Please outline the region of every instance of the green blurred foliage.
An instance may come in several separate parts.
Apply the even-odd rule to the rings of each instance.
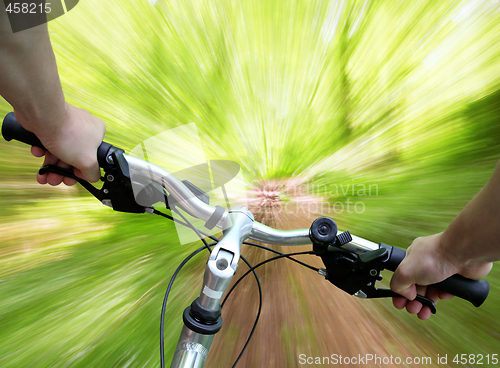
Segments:
[[[295,178],[321,187],[329,203],[364,202],[364,212],[330,212],[341,227],[367,239],[407,247],[415,237],[442,231],[488,179],[500,155],[500,9],[496,1],[264,1],[89,1],[82,1],[71,12],[49,24],[66,100],[103,119],[107,125],[106,140],[128,150],[151,136],[185,123],[196,122],[208,158],[238,161],[249,184],[258,180]],[[0,142],[0,196],[2,227],[0,254],[0,361],[1,367],[130,366],[156,366],[158,321],[162,294],[177,263],[196,245],[180,246],[172,225],[150,217],[116,214],[94,202],[79,188],[46,188],[35,185],[34,174],[40,163],[21,144]],[[493,289],[485,305],[477,310],[460,301],[441,302],[438,315],[424,325],[401,313],[395,314],[389,302],[384,304],[386,317],[402,319],[416,339],[429,339],[440,353],[496,353],[500,344],[500,326],[496,315],[500,301],[500,273],[495,268],[488,278]],[[181,311],[199,290],[195,287],[176,289],[168,314],[176,320],[169,323],[166,345],[171,356],[180,326]],[[201,260],[184,273],[178,284],[197,285],[203,269]],[[377,184],[377,191],[370,194],[337,193],[339,186]],[[11,111],[7,103],[0,100],[0,115]]]

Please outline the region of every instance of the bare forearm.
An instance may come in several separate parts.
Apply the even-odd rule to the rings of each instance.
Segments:
[[[58,122],[63,121],[66,113],[66,105],[58,74],[55,57],[51,46],[46,24],[22,32],[12,33],[6,19],[5,11],[0,17],[1,36],[0,41],[0,93],[14,108],[17,117],[25,128],[36,133],[42,129],[46,131],[57,129]]]
[[[480,279],[486,276],[491,270],[492,262],[500,260],[500,161],[496,167],[492,176],[482,189],[467,205],[453,221],[444,232],[425,237],[416,238],[408,249],[405,257],[395,272],[391,280],[391,289],[406,298],[394,298],[393,302],[396,308],[401,309],[405,306],[409,313],[417,313],[420,319],[427,319],[432,314],[429,308],[423,308],[421,303],[414,301],[417,292],[437,302],[439,298],[447,298],[451,295],[439,293],[436,289],[425,285],[431,285],[444,280],[457,273],[472,279]]]
[[[46,24],[23,31],[12,34],[3,2],[0,0],[0,94],[13,106],[17,118],[23,127],[36,134],[47,151],[37,147],[32,147],[32,153],[38,157],[45,156],[43,165],[57,165],[67,169],[73,169],[75,175],[83,179],[94,182],[100,179],[100,172],[96,152],[104,137],[105,127],[103,122],[86,111],[67,104],[65,100],[58,74],[55,57],[51,46]],[[73,185],[77,181],[54,173],[37,175],[37,181],[41,184],[59,185],[63,180],[66,185]]]
[[[497,165],[491,178],[482,189],[467,205],[460,214],[456,217],[443,234],[442,241],[445,251],[452,255],[457,262],[464,264],[491,262],[500,260],[500,161]]]

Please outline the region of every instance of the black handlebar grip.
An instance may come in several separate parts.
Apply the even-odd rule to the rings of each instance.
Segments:
[[[439,290],[449,293],[472,303],[474,306],[479,307],[486,299],[489,293],[489,283],[485,280],[475,280],[469,279],[457,274],[450,277],[441,282],[429,285]],[[405,250],[395,247],[389,246],[385,244],[381,243],[380,246],[388,249],[389,253],[388,259],[385,264],[385,268],[394,272],[404,258],[406,253]]]
[[[13,112],[9,112],[5,117],[3,121],[2,128],[2,135],[6,141],[10,141],[14,139],[32,146],[36,146],[45,149],[45,148],[35,134],[23,128],[17,120]]]
[[[10,112],[4,118],[2,126],[2,134],[5,140],[10,141],[13,139],[32,146],[36,146],[46,150],[38,138],[34,133],[30,132],[22,127],[15,117],[14,112]],[[106,142],[102,142],[97,151],[97,158],[100,167],[106,167],[107,163],[106,159],[110,152],[119,149]]]

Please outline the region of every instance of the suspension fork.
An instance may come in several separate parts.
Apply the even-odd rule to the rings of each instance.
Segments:
[[[183,313],[184,326],[171,364],[171,368],[202,368],[205,363],[210,347],[215,336],[222,326],[221,308],[220,304],[224,293],[228,287],[237,268],[242,244],[248,237],[252,229],[254,217],[245,207],[230,210],[226,221],[230,221],[225,228],[222,238],[212,251],[205,270],[202,289],[200,295]]]

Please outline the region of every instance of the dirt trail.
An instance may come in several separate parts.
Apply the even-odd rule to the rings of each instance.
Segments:
[[[334,367],[334,360],[327,360],[335,354],[339,357],[356,357],[368,354],[382,358],[398,357],[402,359],[418,357],[436,357],[435,351],[422,340],[417,344],[408,337],[404,327],[397,319],[387,320],[377,302],[359,299],[344,293],[315,272],[288,260],[277,260],[258,269],[263,291],[263,306],[260,320],[250,344],[238,364],[239,368],[270,367],[276,368],[305,367]],[[249,276],[238,287],[223,310],[224,327],[214,340],[207,365],[211,367],[231,367],[250,333],[258,308],[258,292],[254,277]],[[257,210],[257,220],[282,229],[309,227],[314,216],[280,213],[280,224],[271,221],[274,216],[260,216]],[[268,252],[245,245],[241,253],[254,265],[270,256]],[[403,365],[371,361],[364,364],[343,364],[342,367],[399,367]],[[302,256],[301,260],[318,267],[322,266],[321,259],[311,256]],[[295,247],[273,247],[283,252],[294,252],[302,250],[310,250],[310,246]],[[304,364],[305,357],[326,357],[323,364]],[[235,280],[248,269],[241,261]],[[415,364],[404,364],[406,368],[424,366]]]

